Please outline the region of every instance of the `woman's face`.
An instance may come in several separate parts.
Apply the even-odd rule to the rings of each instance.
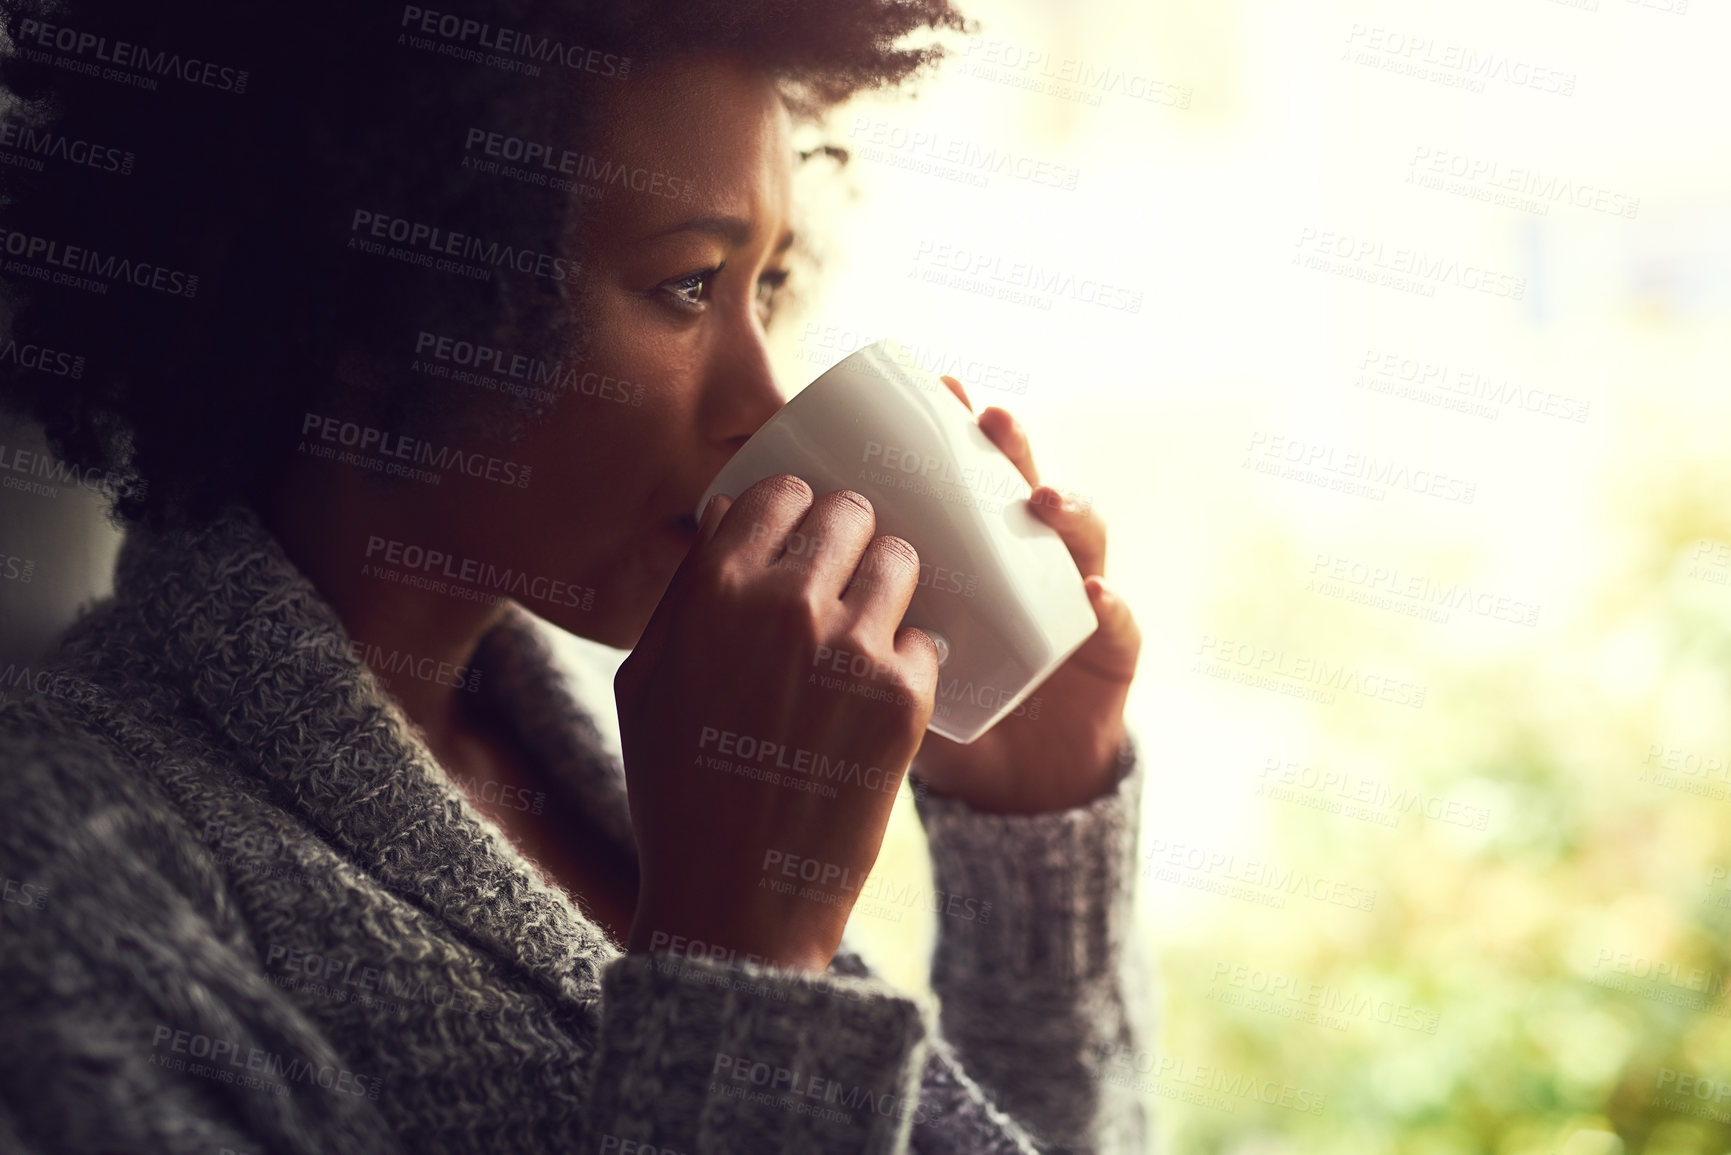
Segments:
[[[694,55],[668,61],[619,84],[605,106],[600,136],[577,150],[624,179],[610,182],[569,247],[581,258],[589,344],[574,388],[507,453],[533,466],[532,484],[524,490],[482,485],[459,515],[468,556],[595,590],[590,610],[526,601],[527,607],[573,633],[619,647],[633,646],[695,537],[694,503],[737,448],[784,403],[771,375],[765,337],[768,297],[786,275],[793,160],[789,116],[770,81],[726,56]]]

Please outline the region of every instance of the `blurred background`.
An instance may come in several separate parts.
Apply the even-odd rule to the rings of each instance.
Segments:
[[[1358,0],[1291,6],[1260,0],[969,0],[979,27],[915,96],[856,102],[810,139],[849,149],[846,169],[815,160],[800,177],[822,271],[773,330],[783,384],[794,389],[860,345],[890,335],[1028,425],[1045,479],[1095,501],[1113,529],[1108,577],[1136,609],[1147,640],[1131,712],[1148,763],[1139,890],[1163,1016],[1155,1050],[1132,1061],[1168,1151],[1180,1153],[1717,1153],[1731,1150],[1731,332],[1731,14],[1704,0]],[[55,624],[105,587],[114,547],[92,494],[51,502],[5,490],[0,503],[18,558],[0,558],[0,647],[8,664],[33,661]],[[891,901],[860,905],[849,933],[892,980],[917,989],[934,934],[921,833],[905,794],[878,870]],[[602,704],[615,654],[572,643]]]
[[[1108,576],[1134,605],[1147,639],[1131,711],[1148,763],[1140,901],[1154,949],[1162,1019],[1156,1054],[1134,1065],[1169,1152],[1679,1153],[1731,1151],[1731,315],[1731,13],[1697,0],[1466,0],[1455,4],[1177,0],[973,3],[980,28],[915,98],[860,102],[835,119],[826,138],[853,153],[844,175],[810,174],[824,239],[824,284],[780,331],[783,380],[797,386],[864,342],[892,335],[1028,425],[1045,479],[1091,497],[1113,528]],[[853,919],[879,966],[917,987],[933,920],[877,904]],[[928,888],[917,826],[905,812],[878,872]]]

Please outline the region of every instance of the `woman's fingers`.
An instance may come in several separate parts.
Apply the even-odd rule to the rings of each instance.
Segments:
[[[788,536],[805,517],[816,501],[810,486],[800,478],[784,474],[760,480],[749,487],[730,505],[705,544],[707,550],[723,557],[737,557],[763,567],[772,566],[782,553]]]
[[[1071,495],[1065,495],[1053,487],[1041,485],[1036,488],[1029,500],[1036,517],[1055,530],[1068,548],[1083,577],[1103,574],[1106,560],[1106,528],[1104,520],[1092,506]]]
[[[722,519],[733,503],[733,499],[725,494],[717,493],[706,503],[699,525],[698,539],[700,543],[713,539]]]
[[[973,408],[970,400],[961,382],[956,378],[947,375],[939,378],[963,404],[972,412]]]
[[[1033,488],[1029,501],[1035,516],[1057,532],[1085,580],[1085,586],[1100,627],[1075,660],[1095,673],[1114,679],[1127,679],[1133,675],[1140,646],[1140,632],[1127,606],[1104,582],[1107,537],[1105,521],[1090,503],[1041,483],[1025,430],[1015,418],[1002,408],[990,407],[980,415],[979,424],[988,437],[1011,461]]]
[[[842,601],[857,613],[863,626],[892,636],[907,610],[919,582],[920,565],[916,551],[905,539],[892,536],[880,536],[873,539],[864,551],[842,596]]]
[[[1128,682],[1134,675],[1141,645],[1141,632],[1128,606],[1106,582],[1104,578],[1096,574],[1085,579],[1085,588],[1099,625],[1098,630],[1072,660],[1091,672],[1111,680]]]
[[[1041,483],[1031,450],[1031,444],[1023,426],[1006,410],[993,406],[980,415],[979,424],[983,432],[1011,461],[1034,490],[1029,499],[1037,516],[1060,534],[1083,576],[1103,574],[1106,554],[1106,528],[1103,520],[1090,504]]]
[[[1030,486],[1038,486],[1040,482],[1037,468],[1034,463],[1030,442],[1022,426],[1005,410],[994,406],[985,410],[979,417],[979,426],[987,436],[1013,463]]]

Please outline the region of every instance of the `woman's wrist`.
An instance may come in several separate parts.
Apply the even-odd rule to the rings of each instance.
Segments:
[[[1102,736],[1089,756],[1078,761],[1079,772],[1061,775],[1045,772],[1030,780],[1006,764],[989,784],[975,781],[967,791],[941,789],[920,778],[917,792],[938,798],[962,802],[980,813],[1015,816],[1029,816],[1083,808],[1113,793],[1133,762],[1127,730],[1121,719],[1114,729]],[[918,778],[917,759],[912,774]]]
[[[778,918],[739,918],[717,917],[714,903],[665,904],[652,901],[639,904],[626,945],[627,953],[636,954],[665,951],[691,958],[706,958],[723,963],[744,962],[818,974],[826,973],[839,945],[847,914],[843,911],[837,927],[826,911],[800,911]]]

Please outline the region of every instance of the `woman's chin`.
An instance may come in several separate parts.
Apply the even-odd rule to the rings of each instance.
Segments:
[[[548,615],[546,621],[574,635],[599,644],[623,650],[633,649],[640,638],[655,607],[653,603],[637,612],[617,605],[612,613],[602,611],[598,600],[596,609],[589,613],[572,610],[558,616]]]
[[[628,650],[634,648],[658,606],[686,552],[656,548],[647,556],[639,555],[634,564],[622,566],[610,573],[607,579],[597,582],[590,608],[560,607],[556,613],[550,610],[543,615],[548,621],[573,634],[611,647]]]

